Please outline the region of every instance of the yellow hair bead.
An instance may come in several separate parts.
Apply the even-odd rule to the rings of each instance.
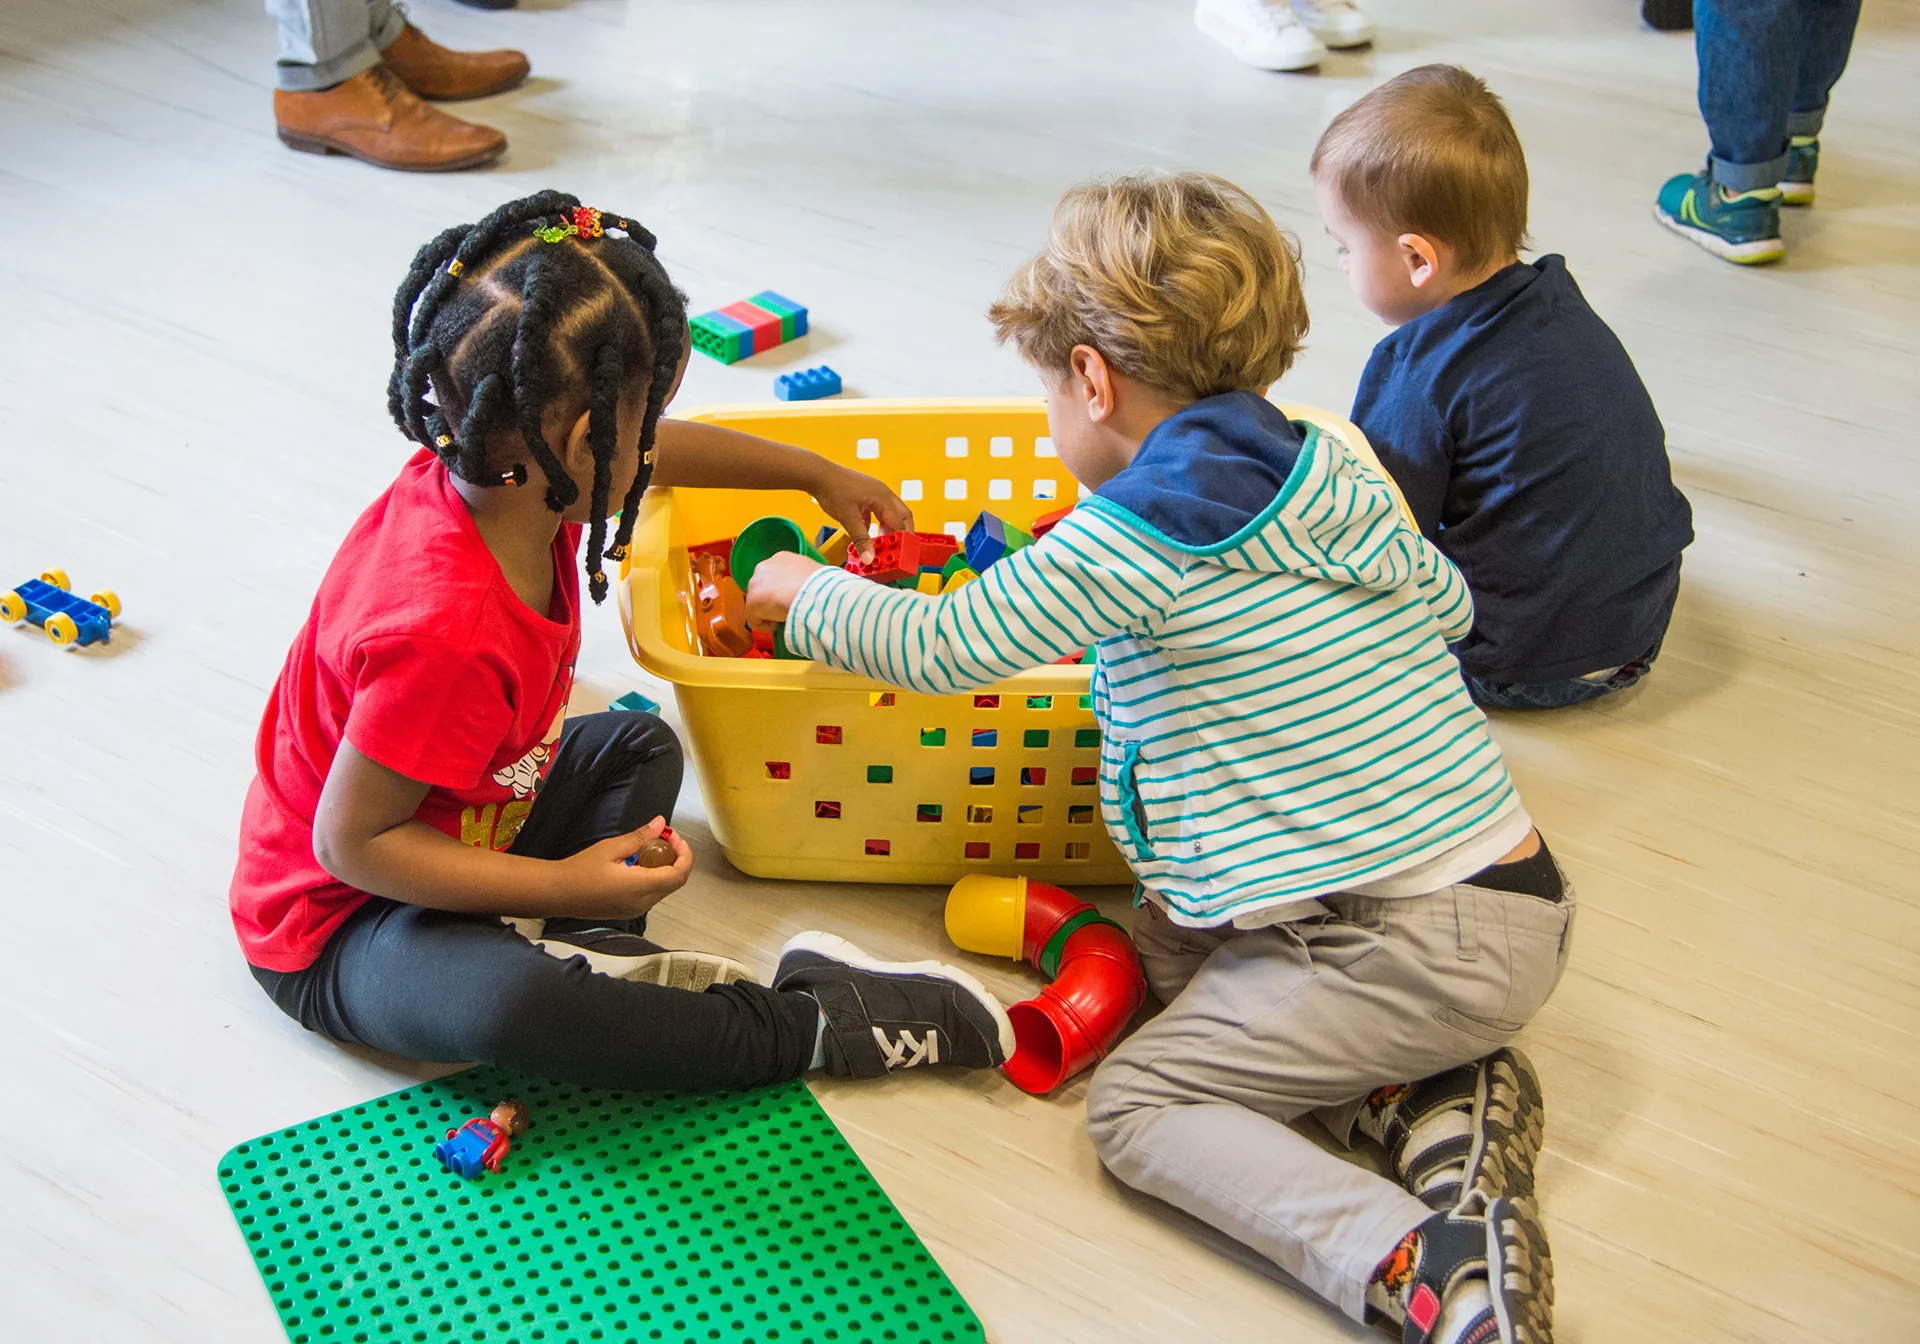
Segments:
[[[453,441],[452,436],[444,434],[436,437],[435,442],[436,447],[441,448],[445,448],[452,445]]]

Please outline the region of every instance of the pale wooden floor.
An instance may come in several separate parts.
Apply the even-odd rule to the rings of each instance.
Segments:
[[[1371,81],[1430,59],[1463,61],[1506,96],[1532,158],[1535,239],[1560,252],[1636,357],[1666,418],[1700,532],[1666,657],[1645,689],[1601,707],[1496,724],[1532,811],[1576,875],[1585,907],[1571,972],[1528,1038],[1552,1097],[1543,1197],[1556,1240],[1563,1340],[1895,1341],[1920,1337],[1920,910],[1920,731],[1915,344],[1920,343],[1920,12],[1873,0],[1829,123],[1818,210],[1789,217],[1790,262],[1760,274],[1728,268],[1655,228],[1646,213],[1656,183],[1701,155],[1690,40],[1641,31],[1630,0],[1375,0],[1382,41],[1307,78],[1246,72],[1191,32],[1182,0],[896,4],[543,0],[498,16],[417,0],[420,23],[448,42],[528,48],[539,78],[473,110],[511,132],[512,157],[486,174],[414,179],[284,152],[273,140],[265,93],[273,40],[256,0],[6,0],[0,40],[0,580],[59,564],[126,599],[126,624],[108,656],[66,656],[25,632],[0,630],[0,887],[13,935],[0,946],[0,1336],[10,1340],[274,1340],[278,1328],[211,1177],[214,1157],[238,1139],[402,1085],[415,1071],[305,1036],[259,995],[233,947],[223,900],[255,721],[288,639],[339,536],[406,452],[382,411],[388,295],[418,241],[509,196],[552,184],[645,219],[701,308],[772,285],[814,306],[808,347],[740,369],[696,363],[684,404],[766,398],[775,365],[829,359],[863,395],[1027,393],[1032,383],[990,340],[980,312],[1070,181],[1143,163],[1204,167],[1244,182],[1305,240],[1316,333],[1284,395],[1343,411],[1378,326],[1353,304],[1312,215],[1303,162],[1320,124]],[[1102,1176],[1080,1127],[1081,1088],[1038,1102],[993,1076],[817,1090],[1000,1341],[1330,1340],[1362,1336]],[[657,920],[669,936],[762,960],[794,929],[824,924],[891,954],[940,950],[939,891],[792,887],[734,877],[707,844],[701,875]],[[610,607],[590,622],[579,705],[640,685]],[[978,964],[1011,997],[1032,988],[1010,965]]]

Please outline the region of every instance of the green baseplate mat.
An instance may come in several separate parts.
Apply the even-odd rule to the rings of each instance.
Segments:
[[[727,1095],[624,1093],[576,1087],[476,1067],[237,1145],[219,1161],[219,1180],[292,1344],[627,1341],[984,1341],[979,1320],[801,1082]],[[502,1171],[468,1182],[442,1169],[431,1152],[435,1141],[510,1095],[528,1104],[533,1126],[515,1141]]]

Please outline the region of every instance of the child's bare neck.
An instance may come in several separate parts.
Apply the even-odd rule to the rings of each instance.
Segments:
[[[1461,270],[1437,277],[1437,287],[1432,292],[1431,305],[1427,311],[1436,309],[1461,294],[1476,288],[1518,261],[1517,253],[1508,253],[1471,270]]]
[[[522,602],[537,614],[545,617],[550,610],[555,576],[551,545],[562,520],[545,506],[544,491],[534,485],[481,487],[455,477],[453,481],[483,540],[508,583]]]

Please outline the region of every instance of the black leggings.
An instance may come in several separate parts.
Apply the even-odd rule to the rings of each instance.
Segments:
[[[496,918],[432,910],[375,897],[335,931],[313,966],[287,974],[253,967],[254,976],[281,1009],[307,1028],[336,1040],[433,1062],[480,1062],[581,1084],[633,1090],[739,1090],[785,1080],[804,1072],[814,1049],[818,1009],[810,997],[742,983],[715,986],[700,993],[615,979],[589,970],[584,957],[562,960],[535,947]],[[670,728],[653,715],[610,711],[567,721],[555,761],[511,852],[556,860],[673,811],[683,772],[682,751]],[[644,918],[621,926],[640,932]]]

